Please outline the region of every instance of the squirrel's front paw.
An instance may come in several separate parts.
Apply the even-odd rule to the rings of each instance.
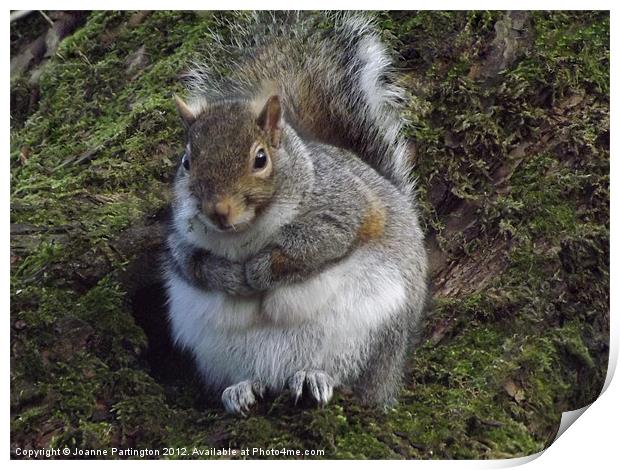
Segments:
[[[238,415],[245,416],[250,406],[257,402],[257,398],[262,398],[266,387],[259,382],[254,382],[246,380],[226,388],[223,392],[221,398],[224,406],[227,412]]]
[[[245,275],[246,283],[252,288],[258,291],[263,291],[268,290],[271,286],[271,254],[268,252],[261,252],[247,261],[245,265]]]
[[[292,393],[296,404],[302,395],[305,385],[313,398],[318,404],[323,405],[327,404],[332,399],[334,382],[332,378],[325,372],[316,370],[301,370],[294,374],[288,381],[288,387]]]

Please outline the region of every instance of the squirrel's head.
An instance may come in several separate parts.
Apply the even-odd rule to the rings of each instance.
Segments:
[[[244,100],[228,100],[203,106],[199,113],[194,113],[180,98],[176,97],[177,108],[183,120],[187,133],[186,147],[181,169],[188,182],[189,194],[198,202],[199,218],[206,225],[218,231],[239,231],[249,226],[252,222],[268,205],[272,199],[276,186],[276,174],[274,162],[279,147],[282,128],[282,110],[279,97],[274,95],[258,104]]]

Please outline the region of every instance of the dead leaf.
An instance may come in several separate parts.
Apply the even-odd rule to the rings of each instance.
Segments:
[[[511,397],[518,403],[521,403],[525,399],[525,395],[524,390],[520,387],[512,380],[508,380],[508,381],[504,383],[504,389],[508,394]]]
[[[26,145],[25,145],[21,147],[19,156],[19,160],[22,165],[26,165],[30,152],[30,148]]]

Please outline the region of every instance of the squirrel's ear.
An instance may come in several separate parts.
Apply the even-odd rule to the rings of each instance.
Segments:
[[[178,113],[182,119],[184,125],[187,129],[193,124],[196,119],[196,117],[189,107],[178,95],[174,95],[174,98]]]
[[[268,99],[259,115],[257,119],[257,124],[268,133],[270,140],[270,144],[275,148],[279,147],[280,143],[281,130],[282,126],[282,111],[279,95],[273,95]]]

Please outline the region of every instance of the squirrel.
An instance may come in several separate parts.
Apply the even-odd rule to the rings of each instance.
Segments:
[[[420,328],[427,297],[427,257],[410,179],[412,165],[400,131],[403,123],[399,107],[404,92],[394,84],[390,58],[371,19],[355,14],[258,14],[238,22],[229,70],[218,74],[214,57],[188,72],[190,99],[174,98],[186,132],[186,147],[176,176],[164,271],[172,334],[176,343],[192,352],[207,389],[220,395],[226,411],[243,415],[267,392],[279,393],[288,388],[296,401],[306,395],[322,406],[330,401],[336,387],[350,388],[366,403],[388,406],[396,402],[408,349],[420,341]]]

